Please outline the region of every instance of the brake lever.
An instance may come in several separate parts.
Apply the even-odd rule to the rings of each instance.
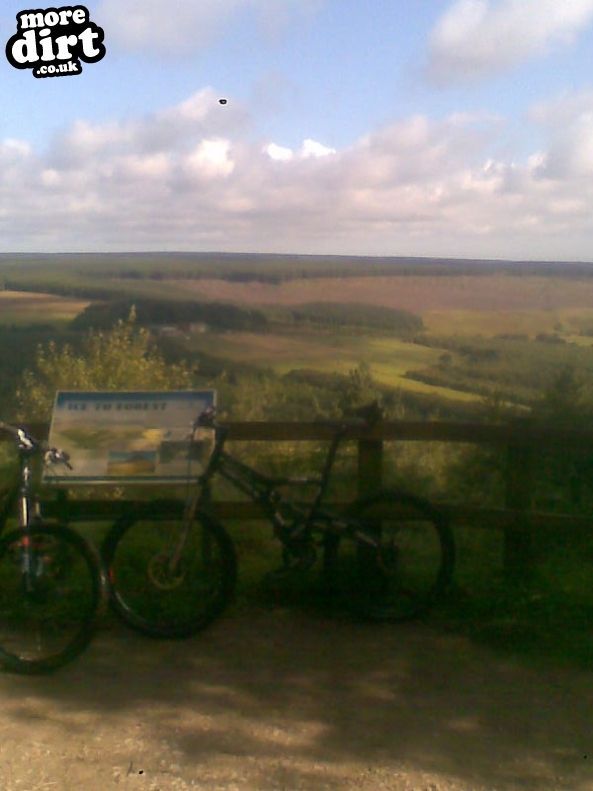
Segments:
[[[198,428],[215,428],[216,407],[208,407],[200,413],[194,420],[192,424],[192,430],[191,434],[192,438]]]
[[[50,464],[59,463],[63,464],[68,470],[73,470],[73,467],[70,463],[70,455],[64,451],[54,447],[50,447],[45,450],[44,455],[44,462],[46,465]]]

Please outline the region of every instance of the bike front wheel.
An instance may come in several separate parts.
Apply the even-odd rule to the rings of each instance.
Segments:
[[[83,651],[92,637],[98,608],[101,600],[102,578],[98,559],[84,539],[69,528],[41,524],[11,531],[0,539],[0,664],[10,671],[21,673],[40,673],[52,670],[70,661]]]
[[[114,524],[103,545],[103,558],[110,585],[110,604],[117,615],[132,628],[154,637],[175,638],[189,637],[204,628],[222,612],[234,593],[237,573],[236,557],[232,541],[220,523],[208,515],[197,512],[189,523],[181,519],[155,519],[124,516]]]
[[[331,568],[343,587],[346,580],[348,604],[358,614],[369,620],[399,622],[417,617],[427,611],[445,590],[451,579],[454,567],[454,543],[452,533],[443,515],[434,507],[423,499],[396,491],[385,491],[376,495],[356,502],[349,513],[348,540],[341,540]]]

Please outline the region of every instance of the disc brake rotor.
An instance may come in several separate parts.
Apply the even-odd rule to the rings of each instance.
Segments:
[[[181,561],[178,561],[174,569],[172,566],[170,556],[164,552],[153,557],[148,564],[148,576],[153,585],[162,590],[172,590],[182,584],[185,576],[185,570]]]

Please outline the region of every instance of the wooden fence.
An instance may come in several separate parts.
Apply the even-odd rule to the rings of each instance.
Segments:
[[[593,431],[565,430],[537,423],[529,419],[519,419],[503,425],[443,422],[382,421],[369,428],[349,427],[344,439],[357,442],[358,470],[358,494],[369,494],[382,486],[385,443],[409,441],[485,444],[497,446],[506,451],[505,484],[505,507],[497,509],[439,503],[453,524],[485,529],[498,529],[504,532],[504,566],[510,577],[525,573],[528,567],[534,531],[541,526],[566,530],[593,527],[593,518],[534,512],[532,506],[534,472],[537,455],[547,448],[593,452]],[[228,440],[253,442],[308,441],[330,441],[336,430],[336,424],[317,422],[228,422]],[[258,505],[243,502],[217,502],[214,507],[221,517],[252,519],[261,514]],[[96,518],[105,518],[116,504],[103,501],[68,502],[68,508],[86,514],[92,509]],[[28,427],[35,436],[47,436],[48,425],[36,424]]]

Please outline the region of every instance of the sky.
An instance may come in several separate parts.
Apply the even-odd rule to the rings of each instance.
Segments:
[[[4,56],[0,70],[0,252],[155,251],[208,251],[593,261],[593,0],[334,0],[86,0],[90,20],[103,29],[106,54],[98,63],[82,63],[82,74],[35,78],[31,69],[16,69]],[[4,44],[17,33],[17,15],[32,5],[2,0],[0,29]]]

